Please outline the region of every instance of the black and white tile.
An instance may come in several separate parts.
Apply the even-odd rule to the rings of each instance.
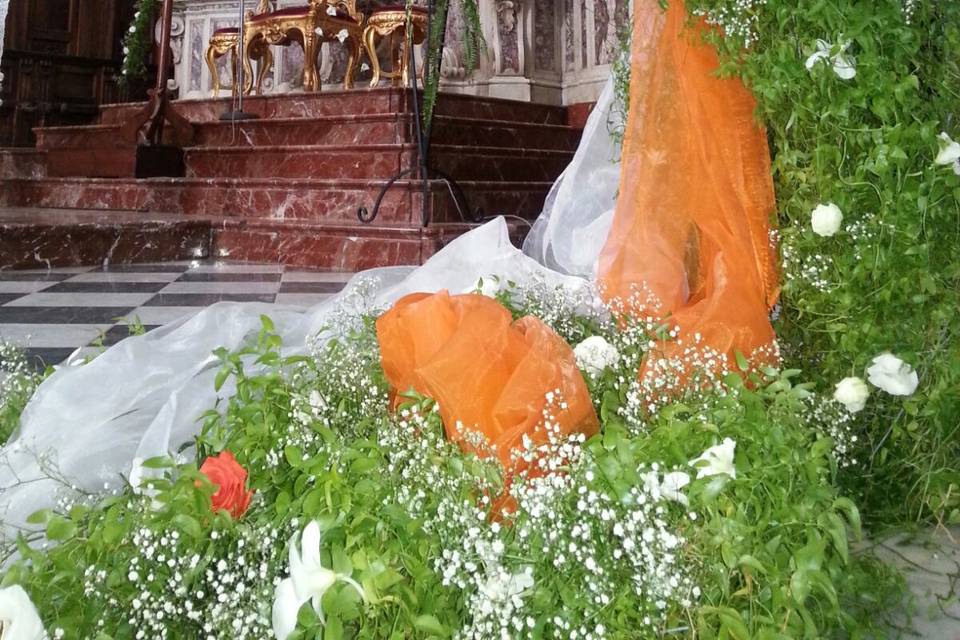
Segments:
[[[130,336],[130,324],[140,323],[148,330],[198,312],[210,304],[223,301],[262,302],[306,308],[323,301],[341,290],[352,274],[308,271],[276,264],[243,264],[223,262],[179,262],[175,263],[118,265],[107,268],[79,267],[44,270],[0,270],[0,339],[22,347],[37,368],[60,363],[80,347],[82,353],[93,353]]]

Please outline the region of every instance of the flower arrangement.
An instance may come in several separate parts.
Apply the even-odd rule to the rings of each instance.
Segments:
[[[560,436],[553,427],[566,407],[561,393],[544,388],[546,442],[520,450],[529,471],[508,478],[480,434],[468,432],[471,454],[449,440],[435,400],[409,392],[390,397],[373,328],[379,312],[363,306],[335,317],[335,339],[314,342],[310,357],[283,358],[269,318],[252,346],[234,354],[220,350],[220,386],[232,377],[237,393],[205,416],[199,437],[161,458],[137,462],[126,489],[109,495],[65,495],[56,511],[41,511],[30,519],[41,531],[24,533],[7,547],[0,602],[2,628],[61,638],[455,638],[868,637],[887,633],[884,617],[902,598],[901,578],[857,545],[862,521],[960,520],[960,445],[954,431],[960,403],[960,371],[955,352],[960,294],[957,243],[960,152],[950,122],[960,40],[960,5],[920,0],[803,5],[784,1],[690,0],[690,11],[722,27],[712,34],[725,59],[724,72],[741,74],[752,89],[771,139],[785,277],[782,309],[776,321],[786,367],[778,372],[694,348],[681,366],[640,377],[645,355],[657,341],[688,338],[652,319],[639,320],[599,303],[596,293],[482,279],[476,291],[497,299],[517,318],[533,314],[571,344],[600,421],[600,434]],[[364,298],[362,282],[344,301]]]
[[[36,610],[52,636],[66,638],[338,638],[431,637],[584,638],[786,634],[860,632],[879,624],[873,609],[898,595],[899,579],[869,556],[852,550],[847,540],[860,535],[860,511],[837,489],[838,446],[825,429],[831,418],[807,410],[813,396],[794,371],[764,374],[719,374],[713,387],[697,385],[645,412],[642,424],[629,400],[650,338],[669,331],[646,323],[628,323],[597,302],[594,292],[506,284],[494,294],[517,317],[537,309],[540,317],[575,346],[603,428],[596,437],[556,435],[518,452],[532,465],[510,482],[495,455],[484,455],[481,435],[468,453],[448,439],[435,401],[409,393],[393,411],[380,361],[373,314],[342,318],[338,338],[314,345],[310,357],[282,358],[272,324],[266,317],[256,344],[237,353],[217,352],[223,366],[218,385],[233,377],[237,392],[226,405],[205,415],[200,436],[167,457],[137,462],[129,488],[106,496],[77,495],[31,518],[44,532],[21,535],[2,583],[30,594],[17,615],[28,621]],[[564,398],[547,388],[546,432],[565,408]]]

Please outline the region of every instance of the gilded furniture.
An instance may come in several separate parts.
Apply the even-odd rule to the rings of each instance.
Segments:
[[[363,35],[364,44],[372,66],[372,74],[371,87],[376,87],[382,77],[392,78],[393,84],[406,86],[409,81],[409,53],[406,46],[410,39],[407,35],[407,8],[403,3],[373,10],[368,19]],[[412,41],[415,46],[423,43],[426,37],[428,25],[428,11],[425,7],[411,6],[410,23],[412,27]],[[376,50],[378,38],[390,37],[389,50],[393,58],[393,70],[388,72],[382,69]]]
[[[231,58],[232,94],[236,94],[238,88],[237,79],[237,61],[239,38],[239,29],[235,27],[227,27],[216,30],[210,40],[206,53],[206,61],[210,71],[212,82],[212,97],[218,97],[221,86],[217,64],[218,59],[229,54]],[[273,57],[269,47],[262,42],[251,49],[251,54],[259,61],[256,88],[257,94],[261,94],[263,80],[273,63]]]
[[[363,17],[356,7],[356,0],[309,0],[309,4],[270,11],[270,0],[261,0],[256,12],[249,12],[244,22],[244,42],[242,59],[247,79],[245,93],[252,89],[251,59],[257,57],[261,47],[265,48],[271,45],[289,46],[295,43],[302,46],[304,54],[303,87],[305,91],[317,91],[320,85],[317,67],[317,57],[322,43],[337,40],[343,43],[348,49],[348,60],[344,83],[345,90],[351,88],[360,56],[363,36]],[[271,63],[261,64],[258,82],[266,74]]]

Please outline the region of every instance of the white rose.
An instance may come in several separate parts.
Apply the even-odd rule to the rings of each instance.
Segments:
[[[857,413],[863,409],[869,396],[869,388],[863,380],[857,377],[847,377],[835,385],[834,399],[844,405],[850,413]]]
[[[935,164],[945,166],[952,165],[954,172],[960,175],[960,144],[952,140],[944,131],[938,136],[940,149],[938,154],[935,160]]]
[[[833,203],[819,205],[812,211],[812,227],[814,232],[818,235],[825,237],[829,237],[835,235],[840,228],[843,218],[841,210]]]
[[[871,366],[867,370],[868,380],[875,386],[892,395],[903,396],[908,396],[914,393],[919,383],[918,374],[912,367],[899,358],[889,353],[883,353],[873,359]]]
[[[619,360],[619,351],[600,336],[591,336],[583,341],[574,348],[574,353],[578,367],[584,370],[592,376],[598,376],[608,367],[613,368]]]
[[[44,627],[35,607],[25,590],[17,584],[0,590],[0,640],[40,640],[46,637]]]
[[[721,444],[709,448],[700,456],[688,464],[698,467],[697,479],[724,474],[736,479],[736,470],[734,464],[734,458],[736,442],[729,438],[725,438]]]

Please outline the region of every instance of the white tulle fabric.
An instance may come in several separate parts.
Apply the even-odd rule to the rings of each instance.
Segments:
[[[612,79],[607,84],[588,120],[581,143],[571,163],[554,185],[546,200],[543,212],[534,225],[523,246],[524,252],[549,268],[562,273],[592,278],[596,275],[596,261],[608,235],[613,219],[620,176],[621,145],[610,132],[622,127],[622,115],[615,107],[615,94]]]

